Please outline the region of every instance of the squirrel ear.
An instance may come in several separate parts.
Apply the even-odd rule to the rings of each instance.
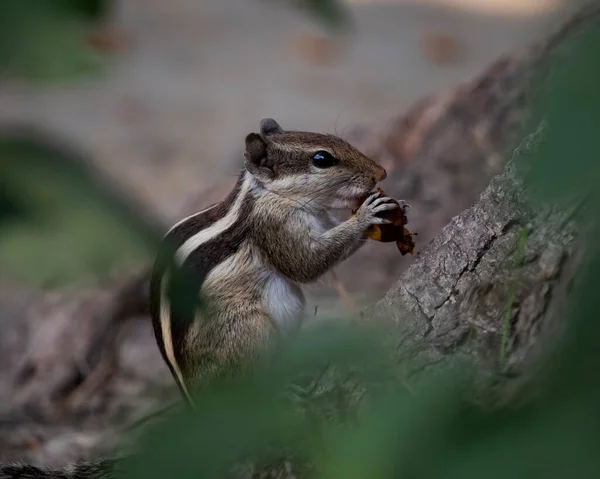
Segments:
[[[261,180],[269,180],[275,177],[274,164],[268,156],[267,142],[262,136],[256,133],[251,133],[246,136],[245,142],[246,146],[244,157],[245,155],[245,167],[252,175]]]
[[[272,118],[263,118],[260,123],[260,133],[266,136],[272,134],[283,133],[284,131],[280,125]]]

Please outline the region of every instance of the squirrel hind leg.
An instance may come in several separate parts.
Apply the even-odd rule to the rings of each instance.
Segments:
[[[206,387],[215,381],[226,380],[253,370],[264,356],[270,349],[270,345],[280,337],[273,324],[263,313],[257,311],[238,319],[219,318],[219,324],[227,323],[231,325],[227,330],[221,341],[214,341],[218,346],[210,346],[202,344],[194,344],[194,340],[188,345],[189,355],[183,368],[186,385],[194,392]]]

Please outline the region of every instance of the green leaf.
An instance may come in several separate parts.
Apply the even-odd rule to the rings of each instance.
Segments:
[[[598,160],[598,139],[600,135],[600,125],[598,118],[600,107],[600,54],[600,28],[587,30],[568,44],[568,54],[551,66],[549,77],[536,87],[540,93],[535,97],[534,106],[537,113],[536,117],[543,117],[545,126],[544,139],[540,142],[538,150],[532,161],[528,182],[529,191],[538,198],[545,201],[558,202],[570,196],[595,190],[600,181],[600,164]]]

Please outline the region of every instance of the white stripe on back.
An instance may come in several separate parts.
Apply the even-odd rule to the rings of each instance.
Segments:
[[[240,209],[248,191],[250,182],[245,177],[241,188],[233,204],[225,216],[206,228],[193,235],[185,241],[175,254],[175,259],[181,266],[189,256],[200,246],[221,234],[232,226],[238,218]]]
[[[166,236],[176,228],[184,223],[189,220],[210,210],[214,208],[220,204],[220,202],[219,202],[198,212],[197,212],[182,219],[172,226],[168,231],[165,236]]]
[[[239,212],[252,182],[246,177],[233,204],[224,217],[218,220],[207,228],[201,230],[187,239],[175,253],[175,260],[181,265],[197,248],[221,234],[231,227],[239,217]],[[169,280],[168,272],[161,280],[160,295],[160,322],[165,353],[168,361],[172,368],[184,394],[192,406],[192,400],[185,384],[181,370],[178,365],[175,356],[172,338],[170,304],[166,291]],[[184,218],[172,227],[169,232],[189,220],[215,207],[221,203],[217,203],[199,212]]]
[[[169,280],[169,276],[167,273],[161,280],[160,297],[160,320],[163,346],[168,360],[176,376],[177,381],[179,384],[190,405],[193,406],[193,402],[184,381],[183,376],[175,358],[172,337],[171,325],[170,304],[166,293],[166,289]]]

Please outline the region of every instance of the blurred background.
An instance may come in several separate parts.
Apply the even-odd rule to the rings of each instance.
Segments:
[[[257,129],[261,117],[275,117],[284,127],[342,134],[352,127],[377,124],[399,114],[418,99],[468,79],[499,56],[537,39],[549,23],[577,7],[578,1],[542,0],[348,0],[341,2],[350,23],[341,30],[333,23],[296,8],[298,2],[278,0],[111,0],[102,31],[91,34],[91,44],[110,56],[101,73],[48,85],[5,80],[0,85],[0,121],[34,124],[56,133],[89,152],[92,161],[124,185],[127,191],[140,198],[150,211],[170,222],[178,217],[190,196],[239,169],[244,135]]]

